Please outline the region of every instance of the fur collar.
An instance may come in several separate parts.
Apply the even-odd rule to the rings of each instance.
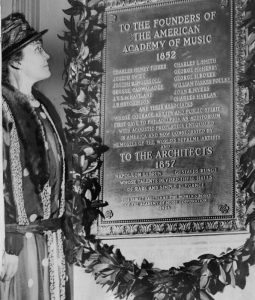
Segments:
[[[2,85],[2,93],[4,98],[8,104],[10,108],[14,118],[18,133],[20,139],[24,149],[25,163],[26,168],[29,170],[31,180],[35,186],[35,190],[38,194],[42,191],[44,184],[48,181],[49,177],[49,166],[47,156],[47,151],[45,147],[43,127],[36,113],[35,108],[30,105],[29,100],[27,96],[23,94],[13,87],[9,85]]]

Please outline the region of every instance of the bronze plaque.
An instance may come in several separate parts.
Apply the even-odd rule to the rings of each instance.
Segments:
[[[233,14],[234,8],[233,1],[211,0],[183,0],[120,6],[116,5],[107,9],[106,14],[105,80],[102,125],[102,135],[105,143],[110,149],[104,156],[104,164],[101,176],[103,200],[110,204],[104,209],[105,219],[100,220],[98,226],[99,235],[167,234],[186,233],[236,231],[244,228],[237,215],[235,155],[235,74]]]

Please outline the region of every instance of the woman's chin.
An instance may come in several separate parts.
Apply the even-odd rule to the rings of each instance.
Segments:
[[[45,72],[44,76],[45,77],[40,80],[49,79],[47,78],[51,77],[51,71],[49,69]]]

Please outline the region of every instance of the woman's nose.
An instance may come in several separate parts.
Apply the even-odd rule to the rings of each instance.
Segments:
[[[44,51],[44,55],[47,61],[50,57],[50,56],[46,51]]]

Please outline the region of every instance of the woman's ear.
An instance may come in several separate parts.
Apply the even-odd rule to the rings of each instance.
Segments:
[[[9,64],[11,68],[18,70],[21,68],[19,68],[20,62],[14,61],[13,62]]]

